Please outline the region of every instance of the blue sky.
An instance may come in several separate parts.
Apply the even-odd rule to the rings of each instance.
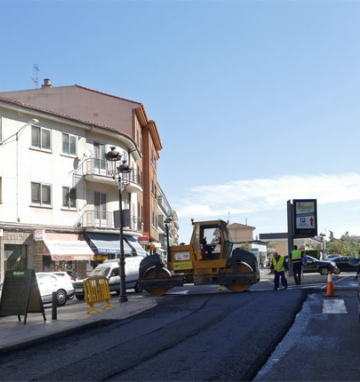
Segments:
[[[331,230],[337,238],[347,232],[351,235],[360,235],[360,174],[359,170],[360,118],[360,1],[337,1],[169,1],[0,1],[1,27],[0,91],[36,88],[34,64],[38,65],[39,86],[45,78],[50,78],[54,86],[78,85],[140,102],[145,106],[149,118],[156,121],[163,145],[158,166],[158,179],[170,203],[179,216],[180,240],[188,242],[191,232],[190,217],[203,220],[220,218],[255,227],[254,238],[261,233],[283,232],[287,230],[286,202],[293,199],[318,199],[318,231],[328,235]]]

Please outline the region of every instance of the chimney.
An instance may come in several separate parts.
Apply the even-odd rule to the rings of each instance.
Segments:
[[[51,83],[51,80],[49,79],[44,79],[44,85],[43,83],[42,88],[51,88],[53,87]]]

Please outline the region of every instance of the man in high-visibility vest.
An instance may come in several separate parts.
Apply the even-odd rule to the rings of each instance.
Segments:
[[[274,289],[275,291],[279,290],[279,282],[281,279],[281,283],[285,290],[286,290],[288,285],[287,280],[285,274],[285,269],[287,269],[287,266],[285,262],[285,258],[281,256],[280,255],[279,253],[275,252],[273,257],[271,269],[275,270],[274,271]]]
[[[298,249],[297,245],[294,245],[294,249],[291,253],[291,261],[294,279],[296,285],[301,285],[301,274],[303,261],[303,257],[302,252]]]

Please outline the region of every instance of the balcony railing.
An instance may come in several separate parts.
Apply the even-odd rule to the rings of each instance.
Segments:
[[[101,212],[94,210],[89,210],[84,213],[76,223],[77,228],[83,227],[84,228],[93,228],[112,229],[116,229],[114,222],[113,212]],[[130,217],[129,223],[123,227],[124,231],[129,231],[142,232],[142,220],[138,217],[132,214]]]
[[[75,176],[85,176],[85,179],[89,181],[101,182],[105,182],[109,183],[113,181],[112,173],[111,172],[109,163],[105,160],[93,158],[89,158],[83,162],[77,170]],[[122,174],[122,181],[125,186],[129,187],[128,192],[142,192],[141,178],[140,173],[133,170],[129,173]]]
[[[171,213],[171,208],[169,204],[165,201],[163,197],[159,196],[157,199],[158,204],[163,211],[169,216]]]

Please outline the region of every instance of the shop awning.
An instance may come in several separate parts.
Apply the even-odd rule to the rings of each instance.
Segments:
[[[86,235],[90,240],[90,246],[96,254],[100,254],[104,255],[111,254],[120,255],[120,243],[119,234],[94,233],[86,233]],[[133,251],[132,250],[125,240],[123,240],[124,246],[124,255],[132,255]]]
[[[46,232],[44,242],[50,253],[52,260],[57,261],[64,261],[87,260],[92,260],[94,255],[93,251],[91,249],[82,235],[78,234],[62,233],[50,233]]]
[[[125,235],[125,239],[132,248],[136,251],[137,255],[142,256],[146,256],[147,254],[146,250],[141,246],[137,239],[138,238],[126,236]]]

